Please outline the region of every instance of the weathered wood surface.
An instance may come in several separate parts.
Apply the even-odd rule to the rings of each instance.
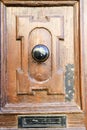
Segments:
[[[86,0],[77,1],[73,0],[69,1],[56,0],[52,1],[29,1],[13,0],[15,1],[9,0],[2,0],[6,7],[2,4],[1,9],[1,36],[0,34],[1,42],[1,97],[0,125],[1,129],[8,129],[17,130],[17,116],[21,114],[32,114],[36,112],[37,114],[41,113],[41,109],[43,114],[66,114],[68,117],[67,128],[62,130],[85,130],[84,125],[87,124],[87,114],[85,114],[85,123],[84,122],[84,114],[82,113],[87,113],[87,103],[86,99],[87,85],[86,79],[87,71],[87,45],[86,47],[87,41],[87,36],[86,30],[87,26],[86,22],[87,22],[86,16],[87,8],[87,4]],[[34,45],[36,39],[41,33],[41,36],[46,36],[46,41],[41,38],[37,40],[41,42],[45,41],[45,43],[49,48],[53,55],[53,59],[51,56],[46,63],[47,68],[47,74],[45,77],[46,68],[40,66],[33,63],[30,55],[29,55]],[[64,103],[65,99],[65,95],[63,83],[63,72],[60,68],[64,69],[65,65],[69,63],[75,64],[75,90],[76,88],[74,99],[72,100],[76,103]],[[42,31],[36,30],[37,34],[33,33],[30,38],[30,42],[27,40],[27,34],[29,34],[28,29],[33,30],[31,29],[39,27],[44,26],[47,30],[52,29],[51,34],[47,32],[41,27]],[[52,35],[58,36],[58,46],[59,50],[55,54],[56,46],[51,46],[51,43],[57,41],[54,36],[51,42],[51,36]],[[29,66],[31,71],[30,75],[31,77],[30,82],[27,75],[27,71]],[[52,81],[44,83],[44,81],[49,79],[53,72],[54,74]],[[30,17],[31,26],[29,29],[29,19],[27,19],[27,16],[33,16],[35,15],[35,18]],[[54,15],[59,15],[58,20],[53,17],[51,19],[52,11]],[[32,67],[37,68],[39,75],[32,69]],[[57,57],[58,59],[62,58],[60,63],[56,64]],[[57,89],[55,84],[58,81],[60,87]],[[27,49],[28,47],[28,41],[31,49],[29,53]],[[59,7],[46,7],[49,9],[44,8],[44,6],[53,6],[55,5]],[[28,67],[28,55],[31,62]],[[32,83],[33,77],[38,83]],[[51,20],[53,21],[55,26],[51,26]],[[33,8],[25,7],[19,7],[22,6],[30,6]],[[45,14],[51,17],[44,18]],[[67,20],[63,21],[62,16]],[[46,85],[45,89],[41,84]],[[39,6],[36,10],[34,6]],[[57,26],[59,30],[55,31]],[[60,71],[56,74],[57,69]],[[55,105],[51,104],[55,101]],[[39,103],[43,103],[42,107]],[[50,130],[46,128],[42,130]],[[24,89],[23,84],[26,84]],[[40,20],[37,22],[37,18]],[[22,44],[26,44],[26,48],[24,45]],[[17,70],[17,76],[15,71]],[[17,85],[16,82],[16,77],[17,78]],[[54,89],[50,86],[54,86]],[[57,102],[61,102],[58,105]],[[51,129],[54,130],[54,128],[49,128]],[[80,9],[80,14],[78,13]],[[37,17],[37,12],[39,15]],[[50,41],[50,46],[48,45]],[[51,47],[54,49],[52,51]],[[46,25],[46,21],[48,24]],[[55,128],[56,130],[59,128]],[[52,103],[49,105],[47,104]],[[54,59],[54,61],[51,60]],[[23,71],[20,70],[23,69]],[[11,114],[14,113],[14,115]],[[41,6],[41,11],[40,9]],[[59,54],[60,51],[60,56]],[[42,73],[42,78],[41,76]],[[59,79],[58,77],[59,74]],[[39,88],[38,86],[39,83]]]

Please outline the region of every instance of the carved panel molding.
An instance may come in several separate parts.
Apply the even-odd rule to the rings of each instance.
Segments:
[[[17,0],[14,0],[14,2],[11,0],[1,0],[5,5],[10,6],[14,5],[17,6],[15,5],[19,6],[17,5],[21,6],[19,5],[26,6],[54,6],[61,5],[59,6],[66,5],[70,5],[68,6],[73,5],[75,5],[75,3],[78,3],[76,2],[80,0],[62,0],[64,1],[56,0],[53,1],[51,0],[46,1],[48,0],[36,0],[38,1],[32,0],[33,1],[29,0],[19,0],[21,1]]]
[[[58,54],[57,53],[57,46],[59,46],[58,40],[61,38],[63,39],[64,38],[63,34],[64,30],[64,22],[63,17],[57,16],[49,17],[51,16],[41,16],[39,13],[36,17],[32,16],[17,16],[16,19],[17,36],[17,40],[21,39],[20,46],[20,54],[21,64],[20,68],[17,69],[17,84],[18,94],[24,94],[26,93],[33,94],[33,91],[38,90],[47,90],[48,92],[48,94],[62,94],[64,93],[63,76],[63,72],[59,73],[56,71],[59,71],[59,67],[57,66],[56,55],[60,55]],[[49,48],[50,52],[50,56],[48,60],[44,63],[38,64],[32,59],[32,57],[31,53],[34,46],[39,44],[43,44],[45,45]],[[56,28],[57,28],[55,31],[55,23],[57,23],[57,24]],[[53,56],[52,53],[53,52],[54,52],[55,49],[55,52]],[[56,87],[56,84],[58,84],[58,87]],[[56,39],[56,43],[55,45],[55,41]],[[54,65],[51,64],[55,63],[54,64]],[[26,23],[28,24],[25,24]],[[24,31],[25,30],[27,31]]]

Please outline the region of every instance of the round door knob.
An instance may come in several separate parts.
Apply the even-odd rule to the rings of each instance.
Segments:
[[[43,62],[47,60],[49,56],[49,50],[45,45],[39,44],[35,46],[32,50],[32,55],[33,59],[37,61],[38,62]]]

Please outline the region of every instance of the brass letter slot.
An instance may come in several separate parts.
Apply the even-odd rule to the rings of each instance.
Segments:
[[[18,127],[21,128],[55,128],[53,127],[60,128],[65,128],[66,126],[66,116],[19,116],[18,119]]]

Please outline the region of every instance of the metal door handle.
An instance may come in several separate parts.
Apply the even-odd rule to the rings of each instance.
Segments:
[[[49,55],[49,51],[48,47],[42,44],[39,44],[35,46],[32,50],[32,56],[34,60],[41,63],[42,62],[44,62],[48,59]]]

